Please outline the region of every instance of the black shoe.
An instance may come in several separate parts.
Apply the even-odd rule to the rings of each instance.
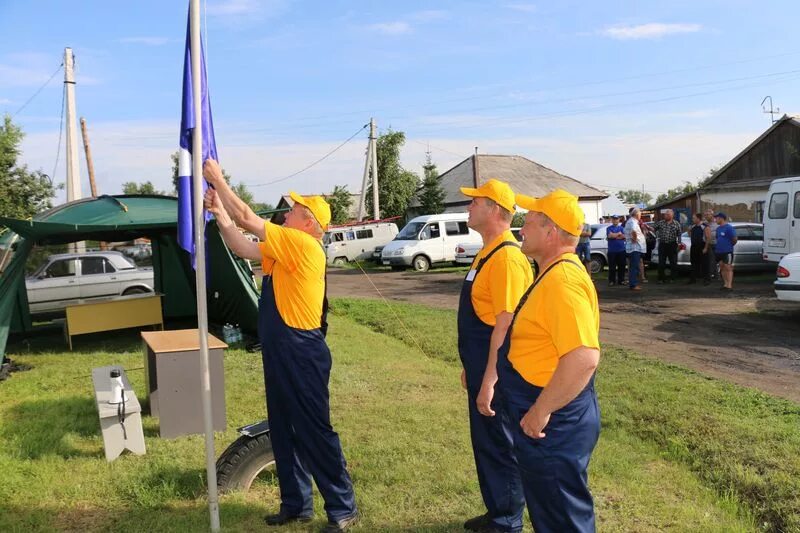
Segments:
[[[358,512],[356,512],[348,517],[345,517],[334,522],[330,521],[328,523],[321,531],[323,533],[336,533],[348,530],[359,522],[360,516]]]
[[[291,515],[281,512],[280,513],[266,516],[263,518],[267,526],[280,526],[295,522],[309,522],[313,519],[312,515]]]
[[[468,520],[464,523],[464,529],[468,531],[472,531],[476,532],[483,531],[482,527],[483,528],[491,525],[491,519],[488,513],[475,517]]]

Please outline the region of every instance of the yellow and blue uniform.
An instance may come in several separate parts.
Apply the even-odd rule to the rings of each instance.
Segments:
[[[264,272],[259,309],[259,336],[261,343],[270,431],[281,495],[281,514],[288,516],[312,516],[313,510],[311,477],[313,477],[325,501],[325,509],[329,520],[334,522],[352,516],[357,512],[352,482],[349,476],[338,436],[331,424],[328,386],[332,361],[330,352],[324,338],[325,258],[320,242],[308,233],[267,223],[265,227],[265,240],[259,244]]]
[[[476,257],[462,287],[458,315],[458,343],[459,353],[466,376],[470,434],[481,494],[493,528],[503,531],[517,532],[522,530],[522,518],[524,507],[524,495],[515,457],[508,418],[503,408],[502,392],[496,388],[492,404],[496,414],[492,417],[482,415],[477,408],[476,402],[487,366],[492,333],[496,322],[496,316],[503,312],[512,313],[532,279],[532,269],[511,232],[505,231],[493,241],[485,245]]]

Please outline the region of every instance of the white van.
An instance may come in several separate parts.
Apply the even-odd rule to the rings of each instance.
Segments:
[[[399,233],[396,223],[383,222],[379,223],[358,224],[336,227],[330,227],[323,237],[323,244],[325,249],[328,264],[340,266],[349,261],[359,261],[371,259],[375,248],[384,245],[392,240]]]
[[[467,227],[468,213],[447,213],[447,214],[429,215],[420,216],[413,219],[405,226],[392,242],[388,243],[382,250],[381,261],[382,265],[389,265],[395,270],[400,270],[412,266],[415,270],[423,272],[428,270],[433,263],[455,262],[455,250],[457,245],[463,243],[482,243],[480,234]]]
[[[763,254],[764,259],[771,262],[778,262],[786,255],[791,253],[800,252],[800,177],[788,177],[774,180],[771,184],[766,199],[763,223],[764,227]]]

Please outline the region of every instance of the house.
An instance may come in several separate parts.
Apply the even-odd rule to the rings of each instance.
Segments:
[[[731,220],[761,222],[763,218],[765,198],[770,184],[774,179],[800,175],[800,120],[796,117],[785,115],[719,170],[710,181],[699,190],[699,201],[701,210],[709,208],[727,213]]]
[[[692,215],[699,210],[699,191],[691,191],[668,200],[648,207],[647,210],[653,212],[653,220],[657,221],[662,218],[663,211],[670,209],[674,212],[675,219],[679,221],[684,228],[688,227],[692,225]]]
[[[556,189],[563,189],[577,196],[589,222],[597,222],[602,213],[601,201],[610,195],[602,191],[543,166],[522,156],[512,155],[490,155],[479,154],[471,156],[439,176],[440,183],[445,193],[444,204],[444,212],[465,212],[471,200],[460,192],[460,187],[478,187],[487,180],[494,178],[507,182],[515,192],[536,197],[543,196]],[[418,199],[416,195],[411,201],[406,214],[408,219],[428,213],[423,213]]]

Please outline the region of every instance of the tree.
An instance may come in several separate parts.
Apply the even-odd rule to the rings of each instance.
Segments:
[[[21,153],[19,145],[25,134],[20,127],[12,123],[10,115],[5,115],[0,131],[0,212],[3,216],[26,219],[52,206],[52,200],[58,187],[54,186],[49,176],[38,170],[32,171],[28,170],[27,165],[19,165],[18,158]]]
[[[682,186],[677,187],[670,189],[656,198],[655,204],[661,204],[679,196],[693,192],[704,186],[710,181],[711,181],[720,169],[720,166],[714,166],[698,179],[697,183],[693,184],[688,181],[684,181]]]
[[[414,173],[403,168],[400,163],[400,148],[405,144],[405,134],[401,132],[396,132],[390,129],[377,138],[377,158],[379,190],[380,218],[387,218],[395,216],[405,216],[410,200],[419,187],[419,177]],[[366,197],[367,211],[373,212],[373,203],[372,184],[369,185]]]
[[[158,191],[152,183],[153,182],[148,181],[138,185],[136,182],[126,182],[122,184],[122,189],[124,194],[159,195],[167,194],[163,191]]]
[[[341,224],[348,221],[350,217],[350,210],[352,202],[352,197],[350,193],[347,189],[347,185],[336,185],[330,195],[328,195],[327,200],[331,209],[331,223],[336,224]]]
[[[616,194],[622,201],[623,203],[634,204],[649,204],[652,200],[652,196],[648,193],[639,190],[633,189],[626,190],[620,191]]]
[[[525,217],[525,213],[520,212],[516,212],[512,218],[511,227],[516,228],[521,228],[524,224]]]
[[[424,172],[424,177],[422,187],[418,192],[418,198],[420,202],[423,214],[438,214],[444,212],[444,203],[445,193],[439,181],[438,171],[436,165],[432,162],[430,152],[426,153],[426,161],[423,166]]]

